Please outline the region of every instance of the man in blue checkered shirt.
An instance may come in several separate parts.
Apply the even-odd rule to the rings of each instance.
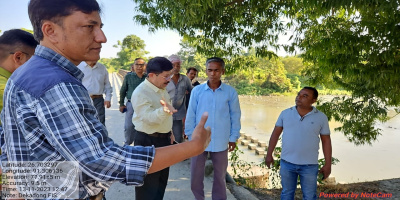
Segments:
[[[155,172],[202,152],[210,141],[210,131],[203,128],[208,114],[204,115],[202,122],[198,127],[195,142],[176,145],[162,148],[147,147],[117,146],[107,135],[107,131],[100,121],[87,91],[82,84],[83,73],[76,67],[81,61],[92,60],[98,60],[101,48],[101,44],[106,42],[106,38],[101,28],[102,22],[99,14],[100,8],[96,0],[31,0],[28,9],[29,16],[33,26],[35,37],[40,43],[35,51],[35,55],[11,76],[6,86],[4,94],[4,107],[1,117],[4,130],[1,134],[2,162],[13,161],[74,161],[79,163],[79,169],[82,173],[79,177],[79,199],[87,198],[96,199],[115,181],[119,181],[127,185],[142,185],[146,174]],[[62,186],[74,180],[75,177],[66,177],[59,181]],[[168,103],[159,109],[169,112],[173,108]]]

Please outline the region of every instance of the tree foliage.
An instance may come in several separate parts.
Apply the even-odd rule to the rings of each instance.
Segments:
[[[335,119],[344,125],[338,128],[355,144],[372,143],[381,132],[373,126],[378,120],[383,121],[388,119],[387,111],[392,107],[400,107],[400,67],[400,39],[397,35],[400,31],[400,6],[398,0],[295,0],[267,1],[232,0],[204,0],[200,1],[184,0],[167,0],[163,1],[145,0],[134,0],[138,5],[135,20],[143,25],[149,25],[151,31],[166,28],[176,30],[189,42],[195,45],[197,51],[209,55],[224,56],[234,63],[242,63],[230,66],[229,71],[241,70],[243,66],[250,67],[257,62],[248,62],[248,65],[243,65],[243,50],[253,48],[257,57],[266,57],[275,55],[270,50],[274,50],[279,47],[277,40],[280,33],[291,33],[290,44],[282,46],[288,51],[300,50],[304,63],[307,67],[304,75],[311,78],[311,85],[327,88],[341,88],[351,92],[350,96],[335,98],[330,102],[326,102],[318,106],[331,119]]]
[[[24,28],[21,28],[21,30],[23,30],[32,34],[34,34],[33,30],[28,29]]]
[[[319,1],[315,6],[304,5],[304,10],[299,14],[303,17],[292,20],[299,24],[297,29],[299,33],[303,33],[304,37],[299,39],[293,44],[301,48],[304,52],[302,56],[307,62],[311,64],[306,73],[311,79],[313,84],[328,87],[344,88],[352,93],[352,95],[340,98],[335,98],[330,102],[322,104],[320,108],[332,118],[340,122],[344,125],[338,129],[348,136],[349,140],[357,144],[372,143],[380,133],[374,126],[378,120],[383,121],[387,120],[387,110],[392,106],[400,106],[400,86],[399,82],[400,76],[400,39],[396,34],[400,29],[400,17],[399,2],[386,0],[378,1],[365,1]],[[312,9],[318,6],[320,9]]]
[[[114,47],[121,49],[120,50],[117,54],[118,58],[117,59],[121,68],[123,69],[130,70],[130,67],[136,58],[141,57],[143,58],[145,55],[149,53],[149,52],[145,50],[145,43],[141,38],[137,36],[132,34],[125,37],[122,41],[123,42],[119,41],[118,42]]]
[[[226,60],[225,70],[226,68],[225,79],[231,85],[236,88],[239,94],[266,95],[273,93],[286,92],[291,91],[293,88],[291,81],[286,75],[286,71],[283,64],[279,58],[270,58],[272,59],[257,57],[254,49],[251,49],[246,52],[241,52],[241,54],[233,56],[230,60]],[[199,71],[199,77],[206,77],[205,70],[206,56],[203,54],[196,51],[194,46],[193,46],[185,40],[182,40],[181,45],[181,49],[178,53],[182,60],[182,71],[190,67],[196,67]]]
[[[293,74],[300,75],[304,68],[303,61],[303,59],[298,56],[286,56],[282,58],[281,57],[282,63],[283,63],[286,70],[289,74]]]
[[[148,0],[134,0],[137,4],[137,10],[139,13],[133,19],[141,24],[150,26],[150,31],[166,28],[178,31],[182,36],[190,41],[197,41],[200,45],[196,46],[197,50],[208,55],[219,55],[217,56],[240,54],[242,47],[246,47],[253,46],[257,55],[266,56],[276,55],[268,48],[277,48],[276,42],[278,39],[278,34],[284,30],[284,24],[280,22],[280,13],[288,4],[283,1],[259,1],[237,0],[232,1],[220,0],[204,0],[200,1],[184,0],[166,0],[162,1]]]
[[[115,72],[119,72],[118,71],[120,68],[119,62],[117,58],[102,58],[98,61],[101,63],[105,65],[109,73]]]

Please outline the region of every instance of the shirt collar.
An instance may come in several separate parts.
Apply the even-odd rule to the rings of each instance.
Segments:
[[[309,115],[314,113],[318,113],[318,109],[317,111],[316,107],[312,106],[312,111],[309,112],[304,116]],[[292,108],[291,106],[291,110],[296,111],[294,112],[298,113],[297,108],[297,106],[293,106]]]
[[[179,82],[183,79],[183,75],[181,74],[179,74],[178,82]]]
[[[130,72],[131,74],[139,78],[136,72]],[[143,73],[142,78],[146,78],[147,76],[147,74],[145,73]]]
[[[40,45],[38,45],[35,50],[35,55],[39,56],[52,62],[54,62],[59,66],[78,79],[82,81],[83,76],[84,76],[83,72],[79,70],[77,66],[76,66],[70,61],[66,58],[47,47]]]
[[[92,67],[88,64],[86,62],[86,67],[90,68],[91,69],[96,69],[98,67],[98,63],[97,63]]]
[[[0,76],[2,76],[6,78],[7,80],[11,75],[11,73],[3,68],[1,66],[0,69]]]
[[[155,92],[157,93],[162,90],[164,90],[157,87],[146,78],[144,81],[144,85],[145,84],[149,87]]]
[[[224,86],[223,87],[224,84],[224,82],[223,84],[221,80],[221,85],[215,90],[223,90]],[[205,85],[206,85],[205,88],[205,90],[213,90],[209,87],[208,82],[210,81],[207,81]]]

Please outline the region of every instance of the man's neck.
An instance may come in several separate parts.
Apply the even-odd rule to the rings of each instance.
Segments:
[[[141,78],[142,78],[144,73],[140,73],[140,74],[135,72],[138,77]]]
[[[13,66],[11,66],[13,62],[12,60],[8,60],[4,61],[0,63],[0,67],[7,71],[11,73],[13,73],[17,67]]]
[[[220,81],[213,83],[215,82],[208,81],[207,84],[210,88],[211,89],[214,91],[221,86],[222,83],[221,80]]]
[[[174,77],[173,75],[172,79],[176,85],[177,81],[178,82],[180,76],[179,72],[178,74],[174,74]]]
[[[313,110],[313,107],[312,106],[308,107],[296,106],[296,109],[301,117],[305,116],[305,115]]]

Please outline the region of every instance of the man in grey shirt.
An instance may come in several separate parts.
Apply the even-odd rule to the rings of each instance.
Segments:
[[[173,67],[172,72],[173,70],[173,76],[170,81],[166,88],[171,98],[172,103],[174,108],[177,109],[177,112],[173,114],[173,124],[172,131],[175,137],[175,141],[179,142],[179,143],[183,141],[183,120],[186,115],[185,97],[187,91],[190,92],[193,87],[189,78],[184,75],[179,73],[181,68],[181,59],[176,55],[172,55],[167,59],[172,62]]]
[[[272,155],[282,131],[282,149],[280,165],[280,171],[282,188],[281,199],[284,200],[294,199],[294,194],[297,187],[297,181],[300,177],[300,184],[303,195],[303,199],[316,199],[317,180],[318,170],[318,159],[319,141],[322,140],[322,147],[325,160],[325,165],[318,171],[326,178],[331,174],[332,150],[328,120],[325,114],[324,114],[311,105],[316,102],[318,97],[318,91],[312,87],[304,87],[297,95],[295,101],[296,105],[283,111],[280,115],[277,121],[269,142],[268,151],[264,161],[269,168],[274,161]]]

